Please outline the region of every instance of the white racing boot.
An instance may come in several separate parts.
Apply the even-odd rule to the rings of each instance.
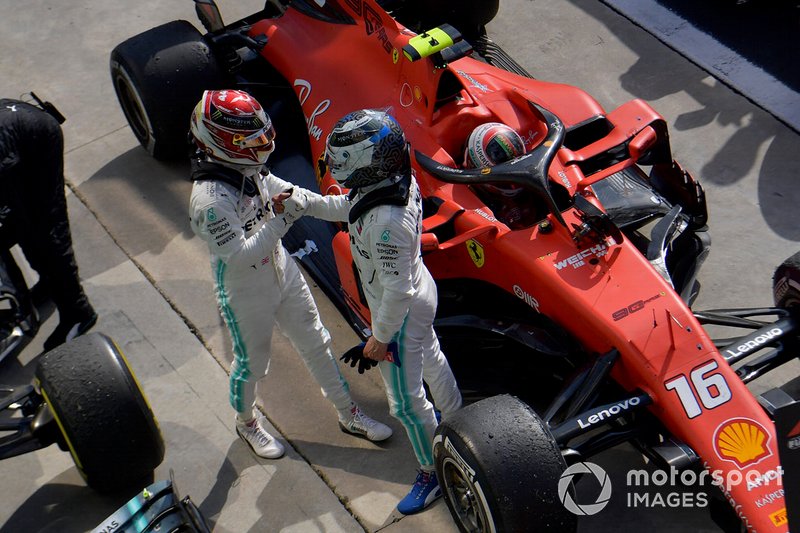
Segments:
[[[274,438],[265,428],[265,417],[260,413],[254,413],[255,417],[248,423],[241,421],[237,415],[236,420],[236,430],[239,435],[250,447],[254,453],[260,457],[270,459],[276,459],[284,455],[285,451],[283,445]]]
[[[339,417],[339,424],[342,431],[351,434],[362,437],[374,442],[378,442],[388,439],[392,434],[391,428],[371,418],[362,412],[359,407],[354,405],[348,415]]]

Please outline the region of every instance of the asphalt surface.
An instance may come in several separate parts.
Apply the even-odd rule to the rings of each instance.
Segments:
[[[161,480],[173,469],[180,491],[191,496],[218,532],[325,531],[457,531],[443,502],[416,516],[400,518],[392,511],[413,480],[415,461],[401,427],[389,415],[378,375],[360,376],[348,367],[343,369],[355,396],[368,413],[394,427],[395,437],[379,446],[339,432],[334,410],[322,397],[297,356],[283,337],[276,338],[270,374],[260,383],[260,397],[275,428],[288,446],[287,456],[277,461],[256,460],[236,437],[226,397],[230,344],[216,310],[205,246],[193,237],[187,221],[188,186],[186,165],[154,162],[138,145],[117,104],[108,72],[109,51],[123,39],[177,18],[196,22],[192,2],[88,0],[60,4],[39,0],[19,4],[0,0],[0,96],[14,97],[31,90],[56,104],[65,116],[68,199],[76,252],[87,292],[101,316],[96,328],[117,340],[137,374],[159,420],[167,445],[167,457],[156,473]],[[702,289],[697,309],[770,305],[772,270],[800,247],[799,134],[782,119],[756,103],[762,95],[743,93],[600,1],[503,0],[498,17],[489,26],[489,34],[536,77],[581,86],[609,110],[633,97],[646,99],[668,120],[675,157],[704,183],[709,200],[712,251],[701,274]],[[67,454],[52,447],[0,462],[4,486],[0,510],[0,532],[91,530],[131,495],[99,495],[85,486]],[[610,507],[594,518],[581,521],[581,531],[716,531],[705,508],[671,509],[631,509],[613,497]],[[1,381],[24,382],[30,375],[42,343],[57,321],[48,317],[40,333],[19,358],[0,362]],[[317,301],[338,353],[355,343],[356,336],[319,291]],[[642,463],[639,456],[623,446],[596,459],[614,475]],[[261,1],[219,1],[224,16],[231,21],[257,10]],[[752,385],[757,393],[800,373],[795,364]]]

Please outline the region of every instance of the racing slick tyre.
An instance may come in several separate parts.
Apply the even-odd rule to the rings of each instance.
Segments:
[[[138,141],[155,159],[166,160],[187,157],[187,137],[191,112],[202,96],[203,90],[224,88],[226,78],[213,53],[197,29],[188,21],[176,20],[154,28],[132,37],[116,46],[110,55],[110,68],[113,85],[124,114]]]
[[[776,270],[773,277],[773,288],[774,300],[777,307],[788,308],[800,305],[800,251],[784,261]]]
[[[501,395],[485,399],[463,408],[443,421],[438,427],[434,440],[434,456],[437,474],[447,505],[461,532],[501,532],[526,531],[567,533],[577,529],[577,518],[562,505],[558,492],[559,480],[567,466],[556,443],[546,425],[528,405],[511,395]]]
[[[65,446],[71,454],[78,469],[90,487],[99,491],[113,491],[151,481],[154,470],[164,459],[164,443],[156,420],[123,354],[111,339],[101,333],[91,333],[75,339],[48,352],[42,356],[35,372],[37,386],[59,427]]]

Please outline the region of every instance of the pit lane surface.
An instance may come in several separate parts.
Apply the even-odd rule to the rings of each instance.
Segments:
[[[13,97],[31,89],[55,103],[66,116],[66,174],[72,190],[69,201],[77,254],[86,286],[102,317],[96,329],[111,334],[125,350],[161,422],[167,444],[167,457],[156,476],[164,479],[172,467],[182,493],[188,493],[220,531],[376,531],[456,531],[442,501],[424,513],[395,522],[392,509],[413,479],[415,461],[401,427],[386,415],[386,403],[376,374],[362,376],[344,367],[356,398],[369,413],[391,425],[397,435],[382,447],[341,434],[334,414],[285,340],[277,337],[270,375],[262,382],[261,395],[271,420],[292,447],[287,457],[274,462],[254,460],[235,436],[225,396],[225,373],[230,357],[229,343],[214,306],[205,247],[193,238],[187,222],[188,183],[186,165],[156,163],[138,146],[117,104],[108,74],[108,53],[124,38],[180,17],[197,25],[192,2],[94,0],[60,5],[34,0],[21,7],[5,1],[0,27],[0,94]],[[591,0],[563,2],[503,0],[498,18],[490,24],[489,34],[536,77],[583,87],[608,109],[635,96],[649,101],[669,122],[675,157],[704,183],[710,204],[712,251],[701,275],[703,289],[696,308],[770,305],[773,268],[798,248],[800,229],[797,211],[800,140],[794,130],[603,3]],[[66,454],[53,448],[1,462],[5,494],[0,506],[1,531],[83,531],[95,526],[129,497],[102,497],[85,488]],[[581,522],[581,531],[716,531],[704,508],[628,509],[624,498],[613,497],[607,510]],[[355,335],[319,293],[318,302],[338,353],[355,343]],[[616,482],[626,469],[641,465],[638,455],[623,446],[596,459]],[[2,368],[23,376],[55,321],[52,316],[20,361],[5,361]],[[258,9],[261,2],[219,2],[224,16],[231,21]],[[755,385],[759,391],[800,372],[796,365]]]

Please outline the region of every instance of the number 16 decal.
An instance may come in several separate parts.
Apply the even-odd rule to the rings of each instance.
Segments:
[[[711,372],[718,368],[718,362],[711,360],[692,370],[687,380],[686,374],[681,374],[669,380],[664,383],[666,390],[674,390],[677,394],[689,419],[695,418],[702,413],[701,405],[709,410],[725,403],[731,399],[732,393],[723,375],[718,372]]]

